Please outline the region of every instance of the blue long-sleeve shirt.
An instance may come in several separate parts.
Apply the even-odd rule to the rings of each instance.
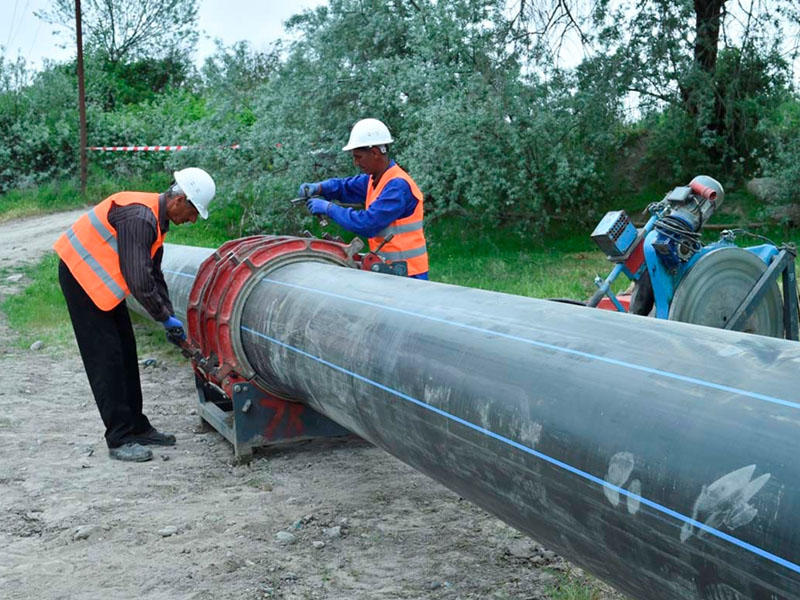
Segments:
[[[387,183],[378,197],[373,201],[368,209],[360,209],[347,208],[332,204],[328,207],[328,216],[345,229],[368,238],[373,237],[396,220],[410,216],[416,208],[418,200],[412,195],[409,184],[404,179],[394,178]],[[370,175],[362,174],[346,178],[333,178],[322,182],[321,195],[327,199],[349,204],[365,203]],[[390,161],[390,168],[395,165],[395,161]]]

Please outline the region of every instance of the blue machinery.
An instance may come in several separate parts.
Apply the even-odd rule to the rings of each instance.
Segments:
[[[299,439],[326,421],[361,436],[631,596],[643,600],[778,600],[800,597],[800,470],[796,448],[800,433],[800,344],[786,340],[373,273],[353,268],[357,249],[320,240],[265,237],[236,242],[237,252],[166,245],[163,266],[176,311],[188,324],[192,362],[201,390],[201,416],[237,443],[237,453],[274,440]]]
[[[771,243],[741,249],[734,244],[739,231],[725,231],[717,242],[704,246],[699,240],[702,227],[722,202],[724,195],[721,185],[709,176],[697,176],[689,185],[676,188],[661,201],[648,207],[650,218],[642,229],[637,232],[624,211],[608,212],[591,235],[615,266],[605,280],[597,280],[598,289],[587,304],[628,312],[746,332],[798,340],[798,298],[794,261],[797,249],[791,244],[777,246]],[[635,284],[632,295],[615,295],[610,286],[623,273]]]

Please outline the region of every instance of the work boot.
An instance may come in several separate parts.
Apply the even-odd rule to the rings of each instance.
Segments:
[[[171,446],[175,445],[176,441],[176,437],[172,434],[159,432],[154,428],[152,428],[144,433],[132,434],[125,436],[125,442],[129,442],[142,445],[148,445]]]
[[[139,444],[129,442],[117,447],[109,448],[109,454],[112,459],[123,461],[136,462],[143,462],[151,460],[153,455],[151,450]]]

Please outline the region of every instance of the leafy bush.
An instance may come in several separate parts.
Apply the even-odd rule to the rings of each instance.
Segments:
[[[619,98],[609,97],[610,89],[594,85],[591,77],[561,77],[545,85],[524,74],[507,41],[509,33],[502,18],[503,2],[421,2],[416,6],[342,0],[291,19],[289,25],[303,34],[282,62],[266,60],[241,47],[218,55],[205,70],[216,91],[208,95],[208,114],[203,123],[204,147],[211,149],[233,139],[242,142],[242,151],[224,156],[215,150],[203,151],[201,161],[214,167],[228,198],[244,205],[242,230],[278,229],[296,231],[309,225],[308,216],[285,208],[300,182],[356,174],[348,154],[341,151],[353,122],[369,115],[385,120],[396,139],[391,155],[414,176],[426,195],[429,216],[453,212],[469,212],[490,223],[511,223],[521,230],[534,224],[540,230],[552,219],[589,215],[609,193],[612,166],[620,143]],[[248,94],[242,85],[223,95],[229,81],[252,81],[255,72],[265,80]]]
[[[0,55],[0,138],[4,141],[0,150],[0,192],[15,187],[26,186],[55,177],[60,177],[72,170],[74,164],[77,133],[76,83],[66,70],[57,66],[35,74],[29,72],[22,58],[12,64],[6,63]]]
[[[764,124],[764,128],[771,137],[775,148],[774,154],[762,161],[764,174],[775,177],[779,181],[778,189],[781,195],[781,200],[785,203],[800,203],[800,187],[798,183],[800,179],[800,99],[789,96],[771,116],[770,121]]]
[[[625,11],[598,11],[603,25],[591,34],[606,51],[589,57],[568,72],[538,63],[530,33],[521,29],[525,14],[512,16],[505,0],[421,0],[411,3],[370,0],[335,0],[287,21],[297,40],[259,53],[243,42],[218,51],[197,73],[179,46],[165,53],[117,55],[93,43],[86,53],[89,145],[190,144],[193,150],[168,153],[90,153],[90,168],[113,179],[168,178],[171,170],[192,164],[206,168],[217,179],[219,200],[238,208],[238,234],[266,231],[298,232],[313,224],[308,214],[287,204],[301,182],[357,174],[349,155],[341,151],[353,122],[368,115],[386,121],[396,139],[391,155],[413,175],[426,195],[429,218],[456,212],[488,225],[509,225],[528,236],[558,224],[588,225],[621,194],[633,194],[650,179],[682,182],[701,171],[723,179],[725,184],[763,169],[792,181],[797,176],[797,126],[785,122],[798,98],[788,92],[788,68],[767,37],[753,37],[741,48],[725,46],[709,70],[693,66],[691,32],[685,24],[694,11],[690,3],[642,3],[628,32],[617,26]],[[11,64],[0,57],[0,191],[76,175],[78,148],[75,65],[53,63],[34,76],[21,60]],[[625,103],[631,90],[641,95],[644,114],[625,114]],[[185,1],[184,25],[193,19],[193,1]],[[639,164],[624,153],[644,157],[639,176]]]

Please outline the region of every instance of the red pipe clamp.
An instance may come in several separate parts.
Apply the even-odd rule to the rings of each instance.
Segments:
[[[221,246],[200,265],[188,300],[187,313],[187,334],[195,369],[202,378],[222,389],[228,397],[232,397],[234,382],[251,381],[266,392],[276,395],[247,362],[240,338],[240,323],[243,306],[250,290],[268,273],[284,265],[298,261],[325,262],[345,267],[360,268],[361,256],[356,253],[363,247],[358,238],[349,244],[327,240],[286,236],[252,236],[227,242]]]

